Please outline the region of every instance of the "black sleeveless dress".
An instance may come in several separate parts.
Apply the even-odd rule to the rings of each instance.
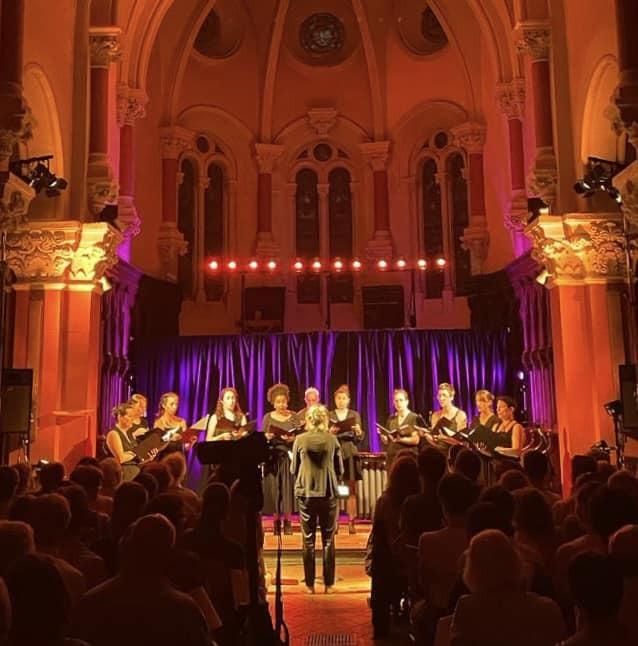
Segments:
[[[132,435],[131,431],[123,431],[116,426],[109,432],[116,432],[120,439],[122,446],[123,452],[132,452],[138,444],[137,440]],[[140,461],[138,457],[135,458],[126,462],[121,464],[124,481],[129,481],[134,479],[139,474],[140,470],[139,465]]]
[[[407,445],[397,442],[392,442],[387,445],[386,452],[386,471],[389,472],[393,462],[399,455],[405,453],[417,456],[419,450],[418,445],[413,446]],[[409,412],[407,416],[399,423],[398,413],[389,417],[386,426],[391,431],[396,430],[400,427],[412,427],[418,424],[418,418],[417,414],[413,412]],[[398,431],[401,437],[410,437],[412,432],[408,429]]]
[[[499,423],[499,420],[496,414],[492,414],[484,424],[481,423],[478,415],[473,418],[469,426],[469,430],[468,434],[474,444],[478,444],[485,445],[488,449],[492,450],[497,446],[496,441],[497,440],[496,435],[492,430],[495,425]]]
[[[343,481],[352,482],[358,480],[362,480],[362,471],[360,461],[358,457],[358,450],[357,445],[360,444],[364,436],[357,436],[354,431],[346,431],[335,435],[340,443],[344,469]],[[348,409],[346,417],[342,420],[338,418],[336,408],[328,414],[332,424],[335,420],[337,421],[353,420],[353,423],[362,427],[360,414],[356,411]]]
[[[294,478],[290,471],[291,462],[289,455],[292,445],[275,436],[269,441],[271,458],[265,466],[263,484],[264,503],[263,513],[269,515],[276,513],[282,515],[292,513],[294,508]],[[298,420],[297,415],[293,413],[288,420],[282,421],[272,418],[272,413],[268,412],[262,420],[262,432],[267,433],[271,425],[287,430],[292,430],[298,426]]]

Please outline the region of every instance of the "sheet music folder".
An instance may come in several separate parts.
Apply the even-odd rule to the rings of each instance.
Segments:
[[[160,434],[153,432],[145,434],[145,439],[132,449],[132,450],[137,456],[142,461],[147,459],[150,452],[154,449],[160,450],[167,446],[167,443],[162,440],[162,436]]]

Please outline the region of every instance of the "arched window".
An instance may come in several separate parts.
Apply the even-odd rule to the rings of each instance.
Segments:
[[[212,162],[208,167],[207,175],[208,179],[208,185],[204,193],[203,244],[203,252],[204,258],[221,258],[224,252],[224,171],[221,165]],[[204,272],[204,289],[207,300],[216,301],[222,298],[224,290],[224,283],[223,278]]]
[[[443,218],[441,200],[441,192],[437,177],[437,164],[434,159],[428,157],[423,162],[421,171],[422,175],[423,247],[426,258],[431,259],[444,252]],[[439,272],[427,272],[426,277],[426,298],[441,298],[444,284],[444,275]]]
[[[188,245],[188,252],[178,258],[178,281],[185,297],[193,298],[195,290],[195,282],[194,265],[198,257],[196,243],[196,223],[197,199],[196,192],[197,172],[195,163],[186,157],[181,163],[180,168],[183,178],[178,190],[178,227]]]
[[[350,184],[351,178],[349,171],[343,168],[335,168],[328,175],[329,191],[329,252],[331,257],[349,258],[353,257],[353,238],[352,201]],[[348,273],[339,275],[331,275],[329,283],[329,297],[332,302],[352,303],[354,296],[354,287],[352,275]]]
[[[454,287],[456,295],[467,295],[467,282],[471,275],[471,260],[469,251],[462,246],[462,239],[465,230],[469,224],[468,193],[467,182],[463,175],[464,159],[461,153],[454,153],[447,159],[447,176],[450,196],[451,244],[450,255],[453,259]]]
[[[304,168],[297,173],[296,178],[296,254],[301,257],[311,258],[320,254],[320,230],[318,206],[318,192],[317,188],[318,180],[317,173],[310,169]]]

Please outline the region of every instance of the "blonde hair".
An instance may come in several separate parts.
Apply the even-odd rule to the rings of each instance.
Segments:
[[[409,396],[407,391],[406,390],[401,388],[398,388],[393,390],[393,399],[397,394],[401,394],[406,398],[404,399],[409,400]]]
[[[455,390],[452,384],[445,382],[438,384],[438,390],[446,390],[451,398],[454,398],[455,394]]]
[[[305,414],[306,422],[306,430],[309,432],[328,432],[329,419],[328,412],[325,406],[321,405],[314,405],[309,407]]]
[[[494,396],[489,390],[485,389],[481,389],[475,392],[475,399],[479,399],[487,401],[491,403],[493,402],[495,398]]]
[[[179,402],[179,395],[174,392],[166,392],[161,395],[158,406],[158,410],[156,414],[156,418],[160,418],[165,412],[165,410],[168,400],[172,397],[176,398]]]
[[[131,401],[138,402],[142,401],[143,402],[147,402],[148,398],[144,395],[139,393],[135,393],[131,395],[130,400]]]

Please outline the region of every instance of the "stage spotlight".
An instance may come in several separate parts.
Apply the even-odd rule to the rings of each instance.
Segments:
[[[48,197],[57,197],[61,191],[66,189],[68,185],[67,180],[54,174],[50,169],[49,164],[54,155],[45,155],[47,156],[35,157],[11,162],[10,167],[11,171],[32,187],[38,193],[44,190]]]
[[[603,406],[607,414],[612,417],[617,417],[621,416],[623,412],[623,408],[621,400],[613,400],[615,401],[606,402]]]
[[[312,263],[311,268],[312,266],[313,271],[317,272],[321,271],[322,265],[321,261],[319,259],[315,259]]]
[[[593,194],[592,186],[584,179],[575,182],[573,189],[577,193],[583,195],[588,194],[587,196]]]
[[[254,271],[255,271],[259,269],[259,264],[257,260],[253,259],[248,264],[248,266],[249,270]]]
[[[523,370],[519,370],[516,372],[516,376],[519,381],[523,381],[525,378],[525,374]]]
[[[396,261],[396,265],[397,269],[402,270],[406,269],[407,263],[404,258],[400,258]]]
[[[234,272],[237,268],[237,262],[234,260],[230,260],[227,264],[227,269],[232,272],[233,270]]]
[[[267,267],[269,271],[273,271],[277,269],[277,262],[274,260],[272,259],[268,261],[267,266]]]
[[[622,204],[622,197],[620,191],[616,188],[612,186],[607,191],[608,195],[618,204]]]
[[[435,260],[435,264],[437,268],[442,269],[446,268],[447,263],[446,259],[442,257],[437,257]]]
[[[417,268],[420,270],[426,270],[427,268],[427,262],[425,259],[421,258],[420,257],[417,261]]]
[[[362,264],[360,260],[356,259],[353,259],[351,265],[353,271],[360,271],[362,267]]]
[[[377,262],[377,267],[380,271],[384,271],[388,268],[388,264],[387,260],[383,259],[379,259]]]
[[[218,261],[214,259],[211,259],[208,264],[208,268],[213,271],[218,271],[220,267]]]
[[[304,264],[301,260],[297,259],[293,264],[293,267],[294,271],[298,273],[303,271],[304,269]]]
[[[339,272],[343,270],[344,266],[344,264],[342,260],[338,258],[336,258],[333,262],[333,267],[336,272]]]

